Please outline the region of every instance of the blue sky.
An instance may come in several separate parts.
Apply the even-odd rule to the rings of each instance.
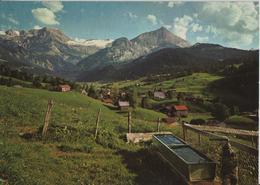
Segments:
[[[43,2],[39,1],[31,2],[17,2],[0,1],[0,30],[14,29],[19,30],[24,29],[26,30],[35,28],[38,29],[42,27],[54,27],[60,29],[71,38],[90,39],[115,39],[121,37],[126,37],[131,39],[141,33],[157,29],[164,26],[172,32],[193,44],[197,42],[202,42],[217,43],[225,46],[242,48],[246,49],[259,48],[258,44],[259,32],[259,5],[255,2],[180,2],[176,1],[172,2],[66,2]]]

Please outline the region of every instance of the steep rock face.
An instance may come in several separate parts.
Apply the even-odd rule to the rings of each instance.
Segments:
[[[34,29],[28,31],[20,30],[22,31],[8,30],[5,32],[1,31],[0,38],[0,59],[12,62],[13,60],[39,67],[58,73],[62,71],[67,71],[76,68],[75,64],[83,58],[92,54],[93,54],[102,48],[95,44],[89,45],[84,45],[71,39],[58,29],[48,28],[43,28],[38,30]]]
[[[129,40],[126,38],[120,38],[114,41],[111,47],[103,49],[88,57],[82,60],[78,65],[85,70],[92,70],[95,68],[99,68],[108,65],[117,63],[121,64],[122,63],[131,61],[138,58],[138,57],[146,55],[151,52],[157,50],[168,47],[176,48],[181,47],[186,47],[190,46],[188,42],[176,36],[166,29],[163,27],[159,29],[151,32],[147,32],[142,34],[131,40]]]
[[[163,47],[171,46],[182,47],[189,47],[190,45],[188,42],[173,34],[168,30],[164,27],[161,27],[160,29],[142,34],[131,40],[134,43],[136,43],[144,47],[150,48]]]

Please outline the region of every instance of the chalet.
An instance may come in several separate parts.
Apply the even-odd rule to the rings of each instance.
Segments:
[[[127,101],[118,101],[118,105],[121,111],[122,110],[128,110],[130,106],[129,102]]]
[[[104,98],[110,98],[111,96],[111,90],[109,89],[104,89],[103,91],[102,89],[102,94]]]
[[[70,85],[64,84],[66,85],[60,85],[58,86],[58,90],[62,92],[67,92],[71,90],[71,89]]]
[[[188,114],[188,110],[187,106],[183,105],[174,105],[173,108],[173,112],[175,116],[177,116],[186,117]]]
[[[155,91],[153,95],[155,99],[165,99],[166,97],[165,93],[161,91]]]
[[[113,100],[110,98],[106,98],[102,99],[102,103],[103,102],[107,104],[113,104]]]

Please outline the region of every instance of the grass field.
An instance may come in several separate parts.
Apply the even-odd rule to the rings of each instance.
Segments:
[[[126,115],[113,110],[105,106],[99,101],[79,94],[74,92],[65,93],[51,92],[43,90],[24,88],[16,88],[0,86],[0,163],[0,178],[6,180],[10,184],[28,185],[31,184],[71,184],[163,184],[169,180],[169,177],[158,178],[158,161],[149,161],[149,154],[143,145],[134,145],[125,143],[124,136],[127,130],[127,119]],[[146,131],[156,131],[156,125],[152,122],[159,116],[165,115],[149,110],[138,108],[133,113],[133,131],[139,132]],[[40,129],[43,124],[47,103],[50,98],[54,100],[54,105],[51,116],[50,125],[47,135],[43,140],[40,135]],[[101,116],[99,134],[96,142],[93,137],[96,116],[99,108],[101,108]],[[174,128],[165,126],[161,126],[161,130],[170,130],[179,135],[180,131],[178,127]],[[127,159],[128,155],[132,156],[133,163],[129,164]],[[20,137],[21,133],[27,133],[26,137]]]
[[[95,184],[115,185],[120,184],[138,184],[161,185],[168,184],[174,180],[156,156],[151,153],[149,148],[146,144],[134,145],[125,143],[125,135],[127,131],[127,112],[122,112],[111,106],[104,105],[102,102],[76,92],[63,93],[37,89],[0,86],[0,185],[2,178],[10,184],[28,185],[35,184],[51,185]],[[175,88],[177,92],[184,92],[207,98],[215,95],[207,91],[208,84],[222,77],[203,73],[197,73],[188,76],[147,85],[142,79],[134,81],[124,81],[112,83],[120,88],[132,87],[141,84],[136,88],[140,94],[156,88],[168,89]],[[151,110],[138,107],[132,110],[132,132],[147,132],[156,131],[156,120],[167,115]],[[213,118],[205,107],[185,102],[191,110],[188,117],[180,119],[188,122],[193,119],[208,119]],[[46,109],[49,98],[54,100],[54,105],[51,116],[49,129],[45,138],[40,137]],[[170,131],[181,137],[181,127],[161,124],[161,131]],[[97,113],[101,107],[101,113],[98,138],[94,140],[94,132]],[[178,100],[175,97],[161,101],[150,99],[152,105],[157,105],[174,103]],[[251,124],[249,120],[238,116],[234,116],[229,119],[230,123],[241,122]],[[99,88],[105,84],[94,83]]]
[[[177,92],[182,92],[191,93],[197,96],[202,96],[206,94],[205,90],[206,88],[209,83],[218,79],[222,78],[222,77],[206,73],[194,73],[194,74],[187,76],[161,82],[151,84],[147,85],[143,85],[139,88],[142,89],[139,91],[145,91],[152,90],[155,88],[160,88],[165,90],[175,88]]]

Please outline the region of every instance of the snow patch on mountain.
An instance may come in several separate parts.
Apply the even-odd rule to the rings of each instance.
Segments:
[[[98,48],[104,48],[106,47],[114,41],[112,39],[98,40],[88,40],[75,38],[75,40],[71,40],[66,43],[69,45],[74,45],[89,46],[94,46]]]
[[[0,35],[6,35],[5,31],[1,31],[0,29]]]

